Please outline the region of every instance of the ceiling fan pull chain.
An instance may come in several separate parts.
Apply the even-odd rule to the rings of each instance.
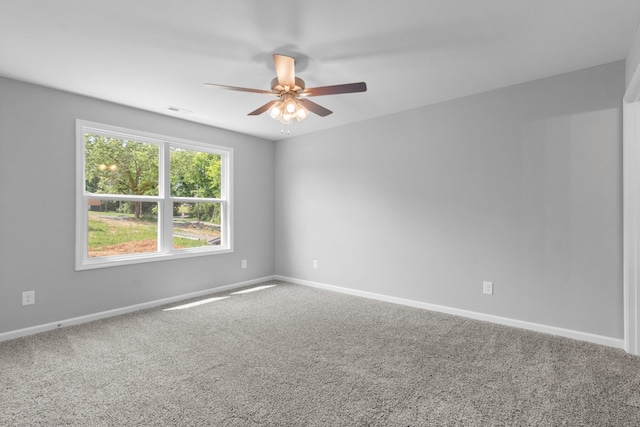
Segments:
[[[281,134],[284,134],[285,132],[285,123],[281,122]],[[286,123],[286,134],[289,135],[290,135],[290,132],[289,123]]]

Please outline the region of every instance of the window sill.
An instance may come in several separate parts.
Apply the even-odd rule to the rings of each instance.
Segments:
[[[76,261],[75,271],[79,271],[119,266],[147,263],[149,262],[164,261],[179,259],[190,258],[202,256],[223,254],[228,253],[232,253],[234,249],[228,248],[222,248],[218,249],[194,250],[181,252],[144,254],[94,258]]]

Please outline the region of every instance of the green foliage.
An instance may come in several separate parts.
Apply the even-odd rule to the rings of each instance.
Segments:
[[[190,216],[195,218],[199,221],[211,221],[217,224],[221,223],[220,222],[220,211],[219,207],[217,203],[196,203],[192,204],[189,204]]]
[[[182,249],[194,247],[199,247],[207,245],[207,242],[201,240],[189,239],[181,237],[174,236],[173,239],[174,249],[182,248]]]
[[[171,195],[177,197],[219,198],[221,194],[221,156],[216,154],[172,148],[170,155],[171,163],[170,167]],[[182,206],[182,210],[188,217],[197,219],[199,221],[211,221],[220,224],[220,209],[218,203],[187,203]],[[178,208],[174,205],[174,214]]]
[[[145,219],[153,218],[154,222],[157,217],[158,211],[158,204],[153,202],[119,202],[116,209],[117,212],[125,214],[133,214],[136,218],[141,219]]]
[[[159,155],[159,149],[157,145],[91,134],[85,134],[85,184],[87,191],[99,194],[152,195],[158,195],[159,175],[158,167]],[[131,209],[138,219],[141,214],[142,206],[141,202],[133,202]]]
[[[159,195],[159,149],[158,145],[91,134],[85,134],[85,163],[86,191],[97,194],[152,195]],[[174,147],[170,149],[170,194],[175,197],[221,198],[221,155],[184,149]],[[220,211],[218,203],[188,203],[187,208],[187,215],[200,221],[209,221],[220,222]],[[138,219],[147,214],[157,214],[157,206],[139,202],[121,202],[107,201],[104,208],[112,210],[117,202],[118,212],[133,214]],[[174,215],[178,213],[174,205]]]
[[[221,180],[221,159],[220,155],[209,153],[172,148],[170,155],[170,167],[171,195],[177,197],[190,197],[219,198],[221,194],[220,192]]]
[[[86,187],[88,191],[100,194],[153,195],[158,195],[158,163],[159,147],[156,145],[90,134],[85,134],[85,167]]]

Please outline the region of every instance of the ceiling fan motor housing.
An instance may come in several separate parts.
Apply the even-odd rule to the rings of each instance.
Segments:
[[[295,76],[295,87],[287,89],[279,83],[278,76],[271,80],[271,87],[273,91],[280,92],[285,92],[289,91],[292,92],[296,92],[301,91],[305,89],[305,82],[301,79]]]

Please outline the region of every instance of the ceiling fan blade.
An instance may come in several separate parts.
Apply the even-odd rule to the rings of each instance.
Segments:
[[[301,98],[297,98],[298,102],[304,106],[308,110],[322,117],[332,114],[332,111],[325,108],[307,99]]]
[[[278,100],[273,100],[253,111],[247,114],[251,116],[259,115],[270,109],[273,105],[280,101]]]
[[[264,90],[247,88],[231,86],[215,84],[211,83],[204,83],[204,86],[208,88],[221,89],[236,91],[256,93],[272,95],[280,95],[272,91],[268,91]]]
[[[306,89],[299,94],[299,96],[317,96],[339,94],[360,92],[364,92],[368,89],[365,82],[359,82],[357,83],[353,83],[320,87]]]
[[[294,58],[288,56],[277,54],[273,54],[274,65],[275,67],[276,73],[280,86],[284,87],[295,88],[295,62]]]

